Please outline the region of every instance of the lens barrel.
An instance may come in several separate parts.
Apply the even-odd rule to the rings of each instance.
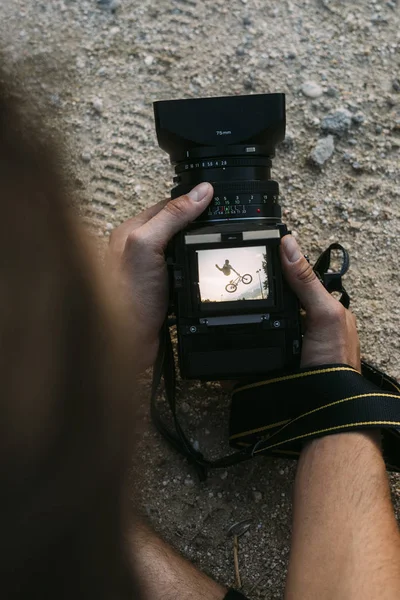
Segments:
[[[175,173],[174,182],[176,186],[172,191],[172,197],[175,198],[190,191],[196,185],[204,181],[210,182],[214,188],[214,198],[206,211],[197,220],[198,222],[221,221],[249,219],[265,219],[276,222],[281,220],[281,209],[278,202],[279,196],[279,187],[277,182],[270,179],[272,162],[265,148],[261,146],[229,146],[227,147],[208,148],[200,147],[188,151],[186,160],[175,164]]]

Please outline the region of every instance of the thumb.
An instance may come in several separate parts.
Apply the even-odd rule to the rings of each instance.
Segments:
[[[282,238],[281,245],[281,260],[284,274],[288,283],[299,299],[305,310],[310,314],[315,316],[321,312],[325,313],[327,308],[333,302],[337,303],[327,291],[317,277],[311,266],[302,253],[295,239],[292,235],[287,235]]]
[[[205,182],[199,184],[187,194],[179,197],[167,203],[162,210],[145,224],[141,229],[141,233],[148,239],[157,240],[158,247],[165,248],[171,238],[199,216],[205,210],[212,199],[214,191],[211,184]]]

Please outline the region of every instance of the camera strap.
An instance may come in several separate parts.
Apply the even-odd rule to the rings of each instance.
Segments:
[[[238,451],[217,460],[207,460],[199,450],[195,449],[183,430],[178,419],[176,401],[176,377],[175,360],[170,332],[170,322],[166,320],[161,332],[159,350],[153,373],[151,396],[151,417],[156,427],[169,443],[195,467],[200,480],[205,480],[209,469],[224,468],[262,454],[291,458],[298,458],[305,441],[331,434],[366,429],[381,429],[383,453],[388,469],[400,472],[400,386],[396,381],[365,362],[362,363],[362,375],[348,365],[325,365],[289,373],[276,374],[262,381],[253,381],[238,386],[233,390],[230,420],[230,445]],[[341,293],[340,301],[347,309],[351,300],[342,283],[342,276],[347,272],[349,265],[349,254],[340,244],[332,244],[317,260],[314,270],[328,291]],[[158,407],[159,396],[165,396],[170,413],[170,425],[161,417]],[[339,251],[342,256],[342,268],[333,272],[331,268],[332,251]]]

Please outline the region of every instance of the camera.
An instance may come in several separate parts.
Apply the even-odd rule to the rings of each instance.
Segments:
[[[214,195],[210,205],[199,218],[174,238],[166,252],[171,284],[170,312],[176,315],[179,365],[182,378],[208,380],[255,378],[298,367],[301,347],[300,304],[283,277],[279,253],[280,239],[289,232],[281,220],[278,182],[271,180],[271,168],[276,146],[285,137],[285,94],[262,94],[257,95],[164,101],[154,102],[156,130],[159,146],[169,154],[175,173],[171,197],[175,198],[190,191],[198,183],[208,181],[214,186]]]

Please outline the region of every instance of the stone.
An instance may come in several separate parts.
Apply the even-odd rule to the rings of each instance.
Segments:
[[[101,114],[103,110],[103,102],[99,97],[95,97],[92,101],[92,105],[94,110],[99,114]]]
[[[338,93],[337,89],[333,87],[329,87],[326,91],[326,95],[329,97],[333,98],[337,96],[338,94]]]
[[[97,0],[97,5],[101,8],[105,10],[108,10],[113,13],[120,7],[120,0]]]
[[[358,221],[350,219],[349,218],[348,222],[351,228],[356,230],[360,230],[362,227],[362,223]]]
[[[400,90],[400,80],[396,79],[392,82],[392,87],[394,91],[399,92]]]
[[[81,158],[83,162],[88,163],[90,162],[92,158],[91,154],[89,150],[84,150],[81,155]]]
[[[301,90],[303,94],[304,95],[310,98],[318,98],[322,96],[323,92],[322,88],[320,85],[313,81],[307,81],[302,84]]]
[[[333,155],[335,148],[333,135],[328,136],[320,139],[310,154],[310,160],[318,166],[322,167],[325,163]]]
[[[335,135],[342,136],[347,133],[351,126],[352,122],[352,113],[346,109],[340,109],[335,112],[323,118],[321,125],[322,130]]]
[[[253,498],[255,502],[255,503],[259,503],[262,499],[262,493],[258,491],[253,491]]]
[[[144,58],[144,62],[146,66],[150,66],[152,65],[154,61],[154,57],[152,55],[148,55]]]

